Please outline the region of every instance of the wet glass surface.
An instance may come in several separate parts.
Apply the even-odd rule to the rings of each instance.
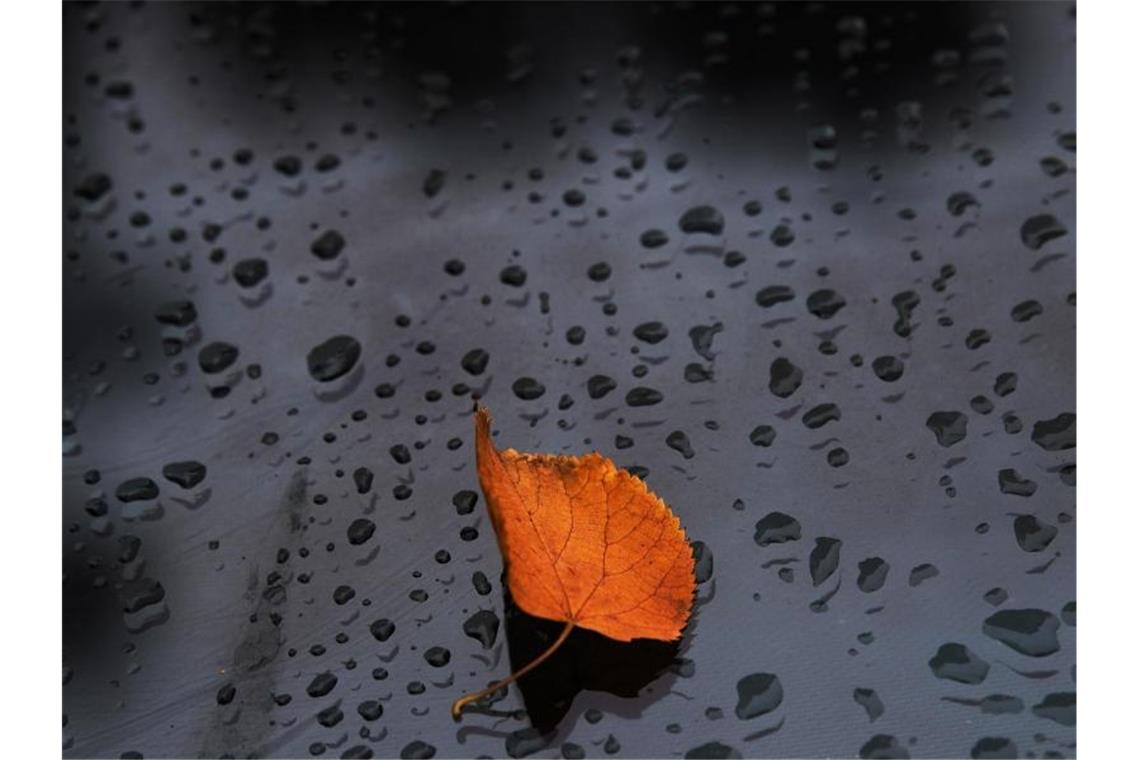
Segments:
[[[64,756],[661,756],[1069,757],[1075,750],[1075,7],[1068,3],[972,4],[298,5],[125,3],[64,6]],[[474,471],[473,399],[491,408],[500,440],[520,450],[577,454],[596,449],[645,479],[681,519],[695,548],[698,588],[695,615],[680,645],[624,645],[578,630],[561,655],[456,725],[449,705],[534,659],[562,626],[528,617],[505,595],[500,555]]]

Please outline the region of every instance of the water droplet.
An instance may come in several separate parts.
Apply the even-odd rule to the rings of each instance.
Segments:
[[[690,208],[682,216],[679,221],[679,228],[687,234],[701,234],[718,235],[722,234],[724,227],[724,218],[720,211],[714,207],[705,205]]]
[[[307,356],[307,364],[310,375],[316,380],[323,383],[332,381],[345,375],[351,371],[359,359],[362,351],[360,343],[353,337],[345,335],[337,335],[327,340],[310,350]]]

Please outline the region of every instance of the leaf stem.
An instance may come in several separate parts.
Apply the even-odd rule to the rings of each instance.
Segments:
[[[491,694],[517,680],[548,659],[566,640],[570,635],[574,627],[573,621],[568,621],[558,637],[542,654],[516,672],[480,691],[466,695],[456,700],[452,705],[451,712],[453,719],[458,722],[461,718],[463,708],[468,704]]]

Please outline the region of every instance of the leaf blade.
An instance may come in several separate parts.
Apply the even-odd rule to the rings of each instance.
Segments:
[[[680,637],[690,617],[695,590],[694,565],[690,546],[677,516],[639,480],[597,452],[578,457],[520,453],[512,449],[498,450],[491,439],[489,413],[481,405],[476,411],[476,454],[479,477],[507,569],[507,581],[518,605],[531,615],[573,623],[620,641],[642,638],[674,640]]]

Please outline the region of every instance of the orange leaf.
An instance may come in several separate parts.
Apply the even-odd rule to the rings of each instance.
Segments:
[[[620,641],[644,638],[670,641],[679,638],[690,616],[695,591],[694,564],[691,549],[677,516],[639,480],[597,452],[578,457],[520,453],[513,449],[497,450],[490,436],[490,415],[479,405],[475,417],[477,471],[503,556],[512,597],[521,609],[531,615],[568,623],[561,636],[547,652],[506,681],[456,702],[452,709],[456,718],[464,705],[510,682],[546,659],[577,625]]]

